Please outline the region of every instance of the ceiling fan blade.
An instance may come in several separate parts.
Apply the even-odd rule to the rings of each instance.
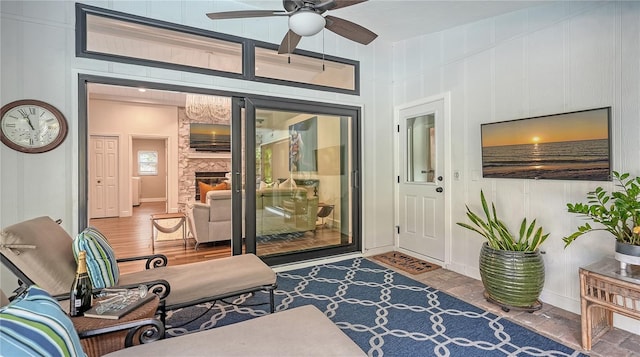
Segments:
[[[334,0],[336,5],[330,9],[333,10],[350,6],[364,2],[368,1],[369,0]]]
[[[260,17],[279,16],[285,16],[289,14],[285,11],[281,10],[241,10],[239,11],[215,12],[206,14],[209,18],[214,20],[225,19],[248,18]]]
[[[366,45],[373,41],[378,35],[367,29],[350,21],[328,15],[325,17],[326,23],[325,28],[341,36],[356,42]]]
[[[290,30],[289,30],[283,39],[280,45],[278,52],[278,54],[291,53],[294,51],[301,39],[301,36]]]

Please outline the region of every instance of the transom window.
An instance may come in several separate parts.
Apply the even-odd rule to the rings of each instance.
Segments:
[[[76,4],[77,13],[76,44],[76,56],[200,73],[233,78],[342,93],[359,95],[359,62],[342,58],[296,49],[293,54],[277,54],[277,45],[142,17],[81,4]]]

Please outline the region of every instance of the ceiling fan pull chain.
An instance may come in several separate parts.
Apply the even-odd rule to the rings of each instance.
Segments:
[[[291,47],[291,32],[290,32],[285,36],[287,36],[288,48],[287,46],[288,58],[288,64],[292,63],[291,62],[291,57],[290,57],[292,52]]]
[[[323,44],[322,51],[322,70],[324,73],[325,69],[325,35],[326,31],[323,30],[322,33],[323,40],[322,41],[322,46]]]

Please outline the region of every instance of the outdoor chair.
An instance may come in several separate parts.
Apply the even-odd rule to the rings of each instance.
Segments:
[[[274,313],[223,326],[164,339],[165,328],[156,318],[146,318],[126,321],[116,320],[113,325],[78,332],[75,324],[51,296],[36,286],[31,286],[11,303],[0,303],[0,324],[3,328],[0,338],[0,354],[9,356],[20,355],[78,355],[119,357],[140,356],[282,356],[367,356],[353,341],[319,309],[312,305],[293,307]]]
[[[116,262],[146,261],[146,270],[123,274],[115,277],[118,287],[136,287],[142,283],[161,298],[160,311],[160,319],[164,322],[166,311],[259,291],[269,291],[270,312],[274,312],[274,290],[276,286],[276,273],[253,253],[200,262],[173,266],[167,266],[167,257],[160,254],[139,257],[119,259]],[[0,238],[0,259],[18,278],[22,286],[37,285],[60,300],[68,298],[77,267],[72,248],[73,239],[58,223],[49,217],[39,217],[12,225],[3,229]]]

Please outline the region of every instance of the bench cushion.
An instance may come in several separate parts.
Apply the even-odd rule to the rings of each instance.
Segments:
[[[255,255],[249,254],[236,256],[194,263],[156,268],[127,274],[120,274],[119,285],[138,284],[144,281],[163,279],[169,282],[171,289],[170,293],[166,300],[166,305],[169,310],[179,305],[185,303],[192,305],[194,301],[203,297],[213,297],[222,296],[235,292],[249,290],[255,291],[257,287],[274,285],[276,281],[276,275],[274,271]]]
[[[105,355],[110,357],[121,356],[202,356],[207,355],[232,356],[367,356],[364,352],[329,319],[322,312],[312,305],[306,305],[241,322],[204,331],[158,341],[121,350]]]
[[[44,216],[32,219],[9,226],[2,230],[0,244],[0,252],[29,278],[41,288],[53,295],[68,294],[74,279],[77,266],[72,249],[72,239],[62,227],[49,217]]]

